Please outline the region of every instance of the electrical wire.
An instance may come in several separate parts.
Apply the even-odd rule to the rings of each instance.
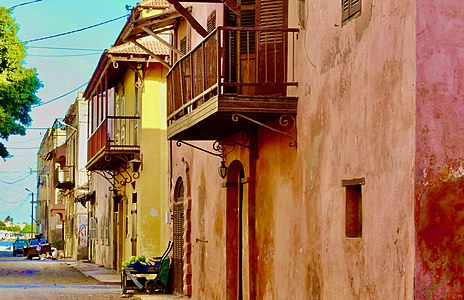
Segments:
[[[40,55],[28,54],[29,57],[46,57],[53,58],[70,57],[76,57],[85,56],[98,55],[101,53],[87,53],[85,54],[72,54],[54,55]]]
[[[34,106],[31,107],[34,108],[42,106],[52,102],[60,99],[78,90],[88,84],[91,81],[88,81],[83,84],[72,90],[60,96],[59,96],[47,101]]]
[[[9,149],[22,150],[37,149],[40,147],[38,146],[36,147],[6,147]]]
[[[40,49],[57,50],[76,51],[88,51],[101,52],[104,50],[100,49],[97,49],[81,48],[60,47],[41,46],[27,46],[27,48],[36,49]]]
[[[12,10],[17,7],[26,5],[34,3],[44,1],[42,0],[34,0],[32,1],[26,2],[15,5],[10,7],[9,9]]]
[[[29,197],[29,195],[26,196],[26,197],[18,201],[12,202],[13,201],[8,201],[0,198],[0,202],[11,204],[17,204],[21,205],[25,203]]]
[[[0,182],[6,184],[11,185],[19,182],[31,176],[33,174],[29,174],[24,177],[14,181],[10,182],[4,181],[5,180],[0,180]]]
[[[25,41],[24,43],[30,43],[54,38],[63,36],[82,31],[97,27],[108,23],[116,21],[123,18],[126,18],[130,15],[126,14],[125,15],[115,18],[99,23],[85,27],[78,29],[58,34],[56,34],[49,36],[38,38]]]

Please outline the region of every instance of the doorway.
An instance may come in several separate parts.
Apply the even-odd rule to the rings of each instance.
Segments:
[[[243,166],[239,161],[233,161],[229,167],[229,173],[227,177],[227,187],[226,220],[227,224],[226,231],[226,259],[227,271],[226,275],[227,289],[227,295],[232,299],[239,299],[248,298],[244,295],[249,295],[249,261],[246,259],[249,255],[248,247],[249,243],[248,238],[248,229],[249,225],[248,214],[248,201],[246,196],[245,178]]]
[[[184,230],[184,187],[182,179],[179,179],[176,185],[175,201],[173,207],[173,286],[175,294],[183,294],[183,262]]]

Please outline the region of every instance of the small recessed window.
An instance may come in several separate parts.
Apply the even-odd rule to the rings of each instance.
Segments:
[[[133,192],[132,195],[132,202],[133,204],[137,203],[137,192]]]
[[[357,178],[359,179],[343,180],[342,185],[345,189],[345,236],[349,238],[358,238],[362,237],[362,185],[364,185],[365,179],[363,178]]]
[[[343,22],[351,18],[361,11],[361,0],[343,0],[341,1],[342,7],[342,22]]]

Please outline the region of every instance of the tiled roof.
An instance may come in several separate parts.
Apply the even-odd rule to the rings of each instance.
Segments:
[[[169,3],[167,1],[163,0],[142,0],[144,1],[140,1],[137,5],[142,6],[147,6],[164,7],[168,7],[169,5]]]
[[[166,46],[151,36],[147,36],[138,40],[138,42],[148,49],[154,53],[158,55],[169,55],[170,49]],[[142,55],[147,54],[145,51],[133,43],[132,42],[128,42],[121,45],[110,48],[107,51],[107,53],[112,54],[125,54]]]

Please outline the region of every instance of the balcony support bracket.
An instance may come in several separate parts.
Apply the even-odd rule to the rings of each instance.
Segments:
[[[140,177],[140,173],[137,171],[132,173],[129,166],[129,159],[121,156],[117,156],[117,158],[121,163],[119,164],[119,168],[115,169],[100,168],[95,170],[89,171],[91,173],[96,173],[98,174],[108,181],[112,185],[108,189],[111,191],[116,191],[118,186],[124,186],[134,181]],[[109,162],[112,160],[111,156],[106,156],[105,161]]]
[[[238,113],[234,113],[232,116],[232,122],[238,122],[240,118],[242,118],[261,126],[278,133],[287,136],[291,140],[289,143],[289,147],[293,147],[297,148],[297,141],[291,133],[296,133],[296,120],[293,116],[286,114],[282,115],[279,119],[279,125],[285,128],[290,127],[288,130],[284,131],[274,128],[268,125],[262,123]]]
[[[222,159],[226,158],[225,157],[223,153],[223,147],[218,140],[213,143],[213,150],[220,153],[217,153],[204,149],[200,147],[181,140],[177,140],[176,143],[177,147],[181,147],[182,144],[184,144],[198,150],[211,155],[219,157]]]

